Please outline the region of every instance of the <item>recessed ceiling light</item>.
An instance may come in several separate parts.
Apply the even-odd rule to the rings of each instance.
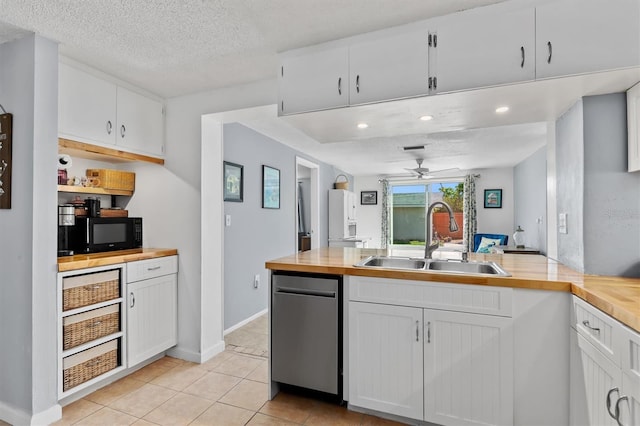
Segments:
[[[369,127],[367,123],[358,123],[357,126],[360,129],[365,129]]]
[[[508,106],[502,106],[497,108],[496,108],[495,112],[498,113],[505,113],[510,110]]]
[[[424,115],[419,118],[422,121],[429,121],[433,119],[433,116],[429,115]]]

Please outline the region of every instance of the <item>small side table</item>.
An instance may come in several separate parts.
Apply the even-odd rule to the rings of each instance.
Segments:
[[[540,250],[530,247],[518,248],[514,246],[495,246],[497,253],[505,254],[509,253],[522,254],[540,254]]]

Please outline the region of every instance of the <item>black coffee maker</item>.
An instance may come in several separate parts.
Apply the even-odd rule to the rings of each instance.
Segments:
[[[75,254],[71,248],[71,240],[75,225],[75,206],[71,204],[58,205],[58,257],[63,256],[69,256]]]

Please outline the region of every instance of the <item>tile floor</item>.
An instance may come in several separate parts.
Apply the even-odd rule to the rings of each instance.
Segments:
[[[267,400],[268,363],[267,356],[267,320],[266,315],[226,336],[227,350],[205,363],[197,364],[169,357],[165,357],[63,408],[63,417],[56,425],[268,425],[392,425],[396,423],[375,417],[349,411],[343,407],[297,395],[281,392],[271,401]]]

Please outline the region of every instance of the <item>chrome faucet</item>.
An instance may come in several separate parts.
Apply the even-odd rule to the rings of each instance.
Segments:
[[[426,215],[426,231],[425,254],[425,258],[430,259],[433,251],[434,251],[438,248],[439,244],[437,241],[432,245],[432,232],[431,215],[432,211],[437,205],[441,205],[448,211],[449,215],[449,228],[452,233],[458,231],[458,225],[454,217],[453,212],[450,206],[444,202],[436,201],[429,206]]]

